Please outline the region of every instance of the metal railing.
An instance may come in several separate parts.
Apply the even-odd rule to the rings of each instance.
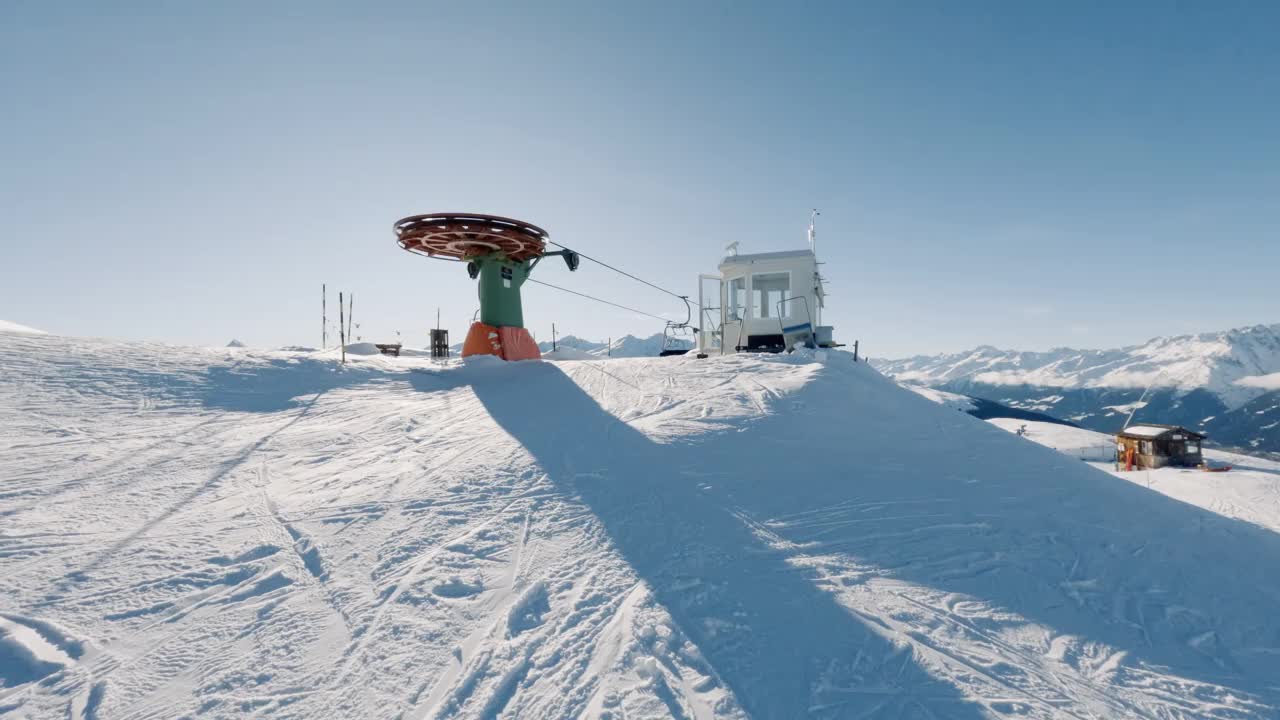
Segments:
[[[787,303],[799,300],[803,302],[810,336],[815,347],[817,344],[817,329],[813,322],[806,296],[800,295],[778,301],[776,305],[780,328],[780,333],[787,350],[791,350],[792,346],[788,345],[786,337],[786,327],[784,323],[784,316],[782,310],[782,306]]]

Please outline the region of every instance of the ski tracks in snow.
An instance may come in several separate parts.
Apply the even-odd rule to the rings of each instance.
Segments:
[[[930,535],[983,531],[984,525],[938,522],[954,515],[945,497],[905,503],[848,501],[842,504],[768,520],[755,520],[742,511],[738,515],[796,566],[812,568],[841,604],[873,626],[880,626],[891,641],[902,646],[933,674],[967,689],[968,694],[994,714],[1044,718],[1226,718],[1267,715],[1269,706],[1227,686],[1178,677],[1163,669],[1151,669],[1114,647],[1084,638],[1055,633],[1025,618],[975,597],[944,592],[897,578],[899,568],[874,567],[856,559],[869,548],[890,541],[907,550],[900,561],[954,583],[994,573],[1013,572],[1025,561],[1014,554],[996,552],[972,553],[929,540]],[[911,690],[862,685],[857,667],[864,657],[849,668],[834,668],[819,686],[817,707],[840,708],[842,697],[884,696],[909,701]],[[902,712],[886,702],[878,712]],[[893,659],[864,658],[872,665]],[[1088,580],[1077,583],[1082,588],[1092,588]],[[1145,634],[1143,623],[1134,623]]]
[[[0,649],[25,657],[23,681],[0,687],[0,714],[82,718],[163,718],[183,715],[405,718],[580,717],[745,718],[742,702],[766,702],[761,689],[787,692],[792,717],[1262,718],[1274,715],[1277,694],[1241,681],[1236,664],[1268,661],[1266,639],[1240,640],[1249,623],[1166,580],[1161,544],[1185,540],[1169,531],[1134,543],[1047,469],[1056,461],[1022,455],[1001,432],[995,441],[949,413],[928,411],[860,365],[840,376],[802,358],[741,357],[436,367],[417,360],[354,359],[345,369],[318,354],[197,350],[48,337],[0,349],[15,375],[0,379],[0,413],[10,453],[0,460]],[[477,397],[477,385],[512,380],[560,383],[555,399],[589,413],[592,425],[546,427],[537,455]],[[946,461],[891,451],[901,437],[942,443]],[[1176,673],[1155,660],[1197,658],[1210,670]],[[795,637],[825,653],[822,666],[800,667],[807,651]],[[644,448],[628,468],[609,464],[626,448]]]

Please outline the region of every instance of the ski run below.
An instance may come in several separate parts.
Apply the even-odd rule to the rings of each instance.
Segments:
[[[843,353],[514,363],[351,356],[343,367],[334,352],[201,349],[0,331],[0,716],[19,718],[307,717],[312,718],[1275,718],[1280,707],[1280,466],[1239,456],[1231,473],[1115,473],[1089,454],[1108,438],[1031,422],[1025,438],[906,390]]]
[[[1064,425],[993,418],[990,422],[1012,432],[1025,427],[1025,438],[1086,462],[1103,471],[1220,515],[1249,522],[1280,533],[1280,462],[1206,448],[1203,453],[1210,467],[1230,466],[1230,472],[1205,472],[1192,468],[1167,467],[1156,469],[1118,470],[1115,461],[1115,436]]]

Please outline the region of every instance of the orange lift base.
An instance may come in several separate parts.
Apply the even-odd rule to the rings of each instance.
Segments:
[[[462,353],[463,357],[478,355],[495,355],[507,361],[541,359],[541,353],[527,329],[518,327],[496,327],[475,321],[471,326],[464,342]]]

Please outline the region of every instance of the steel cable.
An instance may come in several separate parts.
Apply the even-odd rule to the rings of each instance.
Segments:
[[[527,282],[535,283],[588,299],[592,300],[664,322],[668,319],[626,306],[573,290],[541,281],[528,277]]]

